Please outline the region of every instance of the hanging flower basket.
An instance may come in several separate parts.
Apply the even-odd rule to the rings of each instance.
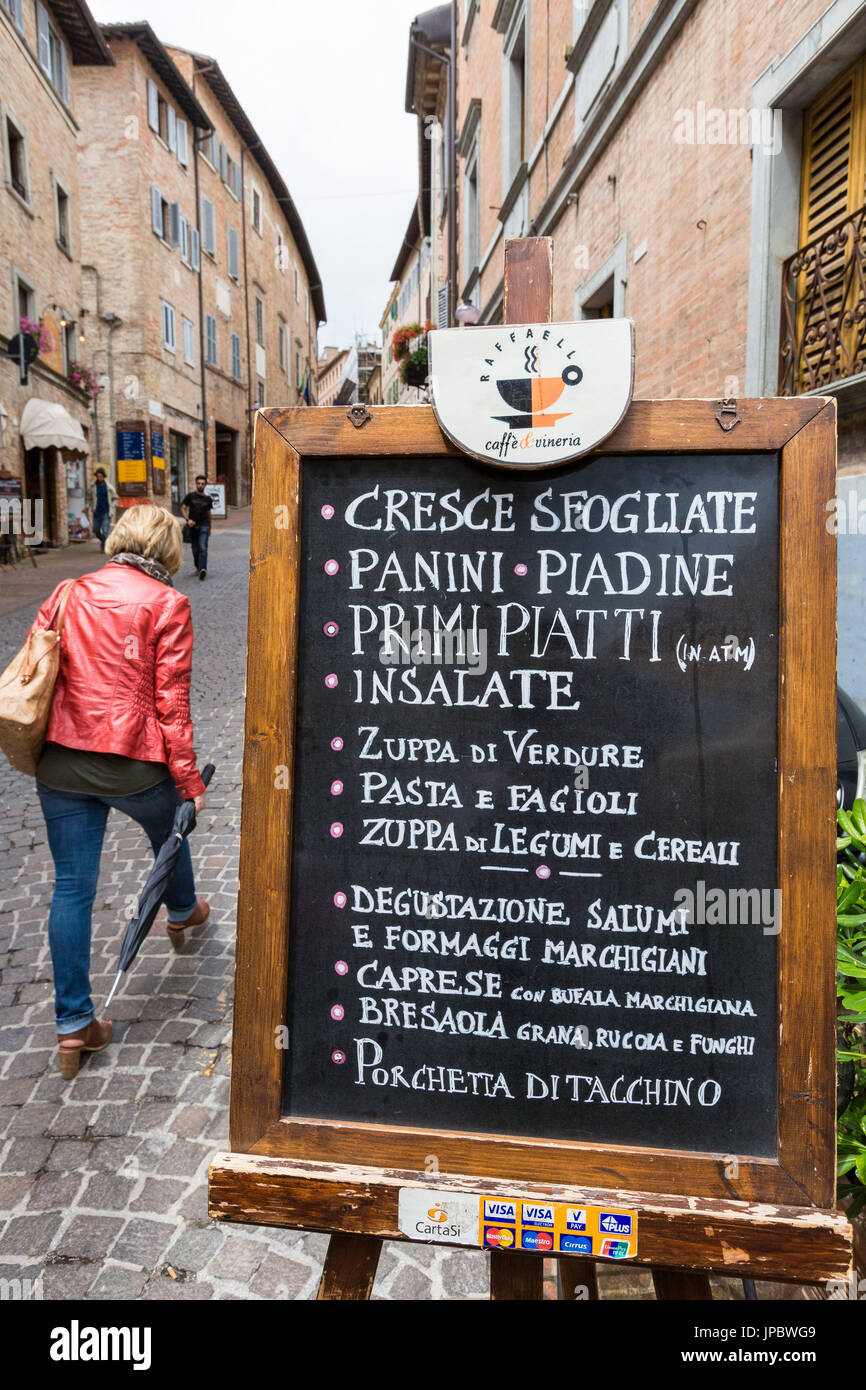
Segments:
[[[90,367],[83,363],[77,362],[71,362],[67,372],[67,377],[73,386],[85,393],[95,398],[100,389],[97,373]]]
[[[43,327],[39,321],[25,317],[19,319],[19,330],[21,334],[32,339],[36,345],[39,356],[45,357],[54,351],[55,345],[52,335]]]
[[[428,350],[425,342],[422,346],[418,348],[401,362],[400,372],[403,382],[408,386],[422,387],[426,385],[428,374]]]

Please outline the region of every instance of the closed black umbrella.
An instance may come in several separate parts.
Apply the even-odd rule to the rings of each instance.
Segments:
[[[196,820],[193,800],[185,800],[176,811],[171,832],[159,850],[152,869],[140,896],[136,914],[128,926],[122,945],[117,975],[106,1002],[106,1010],[111,1001],[123,974],[133,962],[152,925],[165,894],[180,853],[183,840],[195,828]],[[209,763],[202,771],[202,779],[207,787],[216,768]]]

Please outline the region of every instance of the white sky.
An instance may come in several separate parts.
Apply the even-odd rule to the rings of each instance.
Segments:
[[[435,0],[251,0],[88,0],[99,22],[147,20],[164,43],[190,48],[215,57],[289,187],[303,221],[322,278],[328,321],[320,330],[320,344],[348,345],[355,332],[375,334],[390,290],[389,279],[417,193],[417,118],[404,112],[409,24]]]

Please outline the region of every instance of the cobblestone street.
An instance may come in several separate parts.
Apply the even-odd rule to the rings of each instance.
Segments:
[[[46,925],[52,885],[52,867],[33,783],[4,766],[0,824],[0,1279],[32,1279],[45,1299],[308,1299],[314,1296],[327,1243],[326,1235],[222,1226],[206,1216],[206,1177],[209,1158],[226,1145],[242,756],[248,523],[244,516],[214,532],[207,583],[190,574],[189,554],[177,583],[191,598],[196,638],[192,697],[198,759],[216,763],[216,775],[192,846],[200,890],[212,904],[211,926],[175,955],[158,921],[111,1007],[116,1040],[105,1053],[88,1058],[74,1082],[64,1084],[57,1071]],[[127,910],[135,902],[149,865],[142,831],[114,812],[109,820],[94,916],[92,979],[98,1013],[110,987]],[[394,1244],[383,1249],[374,1297],[388,1299],[468,1299],[488,1296],[487,1260],[483,1253]],[[0,578],[0,669],[4,668],[23,640],[38,603],[62,577],[100,563],[94,548],[88,547],[89,565],[83,551],[59,553]],[[601,1274],[602,1297],[652,1298],[649,1273],[605,1267]],[[741,1298],[742,1286],[736,1280],[714,1280],[716,1297]],[[802,1295],[764,1285],[761,1297]]]

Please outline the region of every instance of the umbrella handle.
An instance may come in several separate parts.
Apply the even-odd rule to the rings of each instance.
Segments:
[[[206,786],[209,785],[215,771],[215,765],[209,762],[204,768],[201,773],[202,780]]]

